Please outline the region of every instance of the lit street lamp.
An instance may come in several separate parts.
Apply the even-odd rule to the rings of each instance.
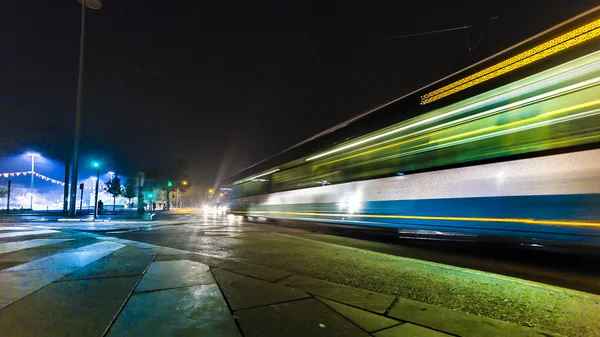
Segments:
[[[86,7],[93,9],[99,9],[103,6],[101,0],[78,0],[82,6],[81,26],[80,37],[80,45],[79,64],[77,97],[75,121],[75,132],[73,145],[72,166],[71,187],[69,205],[69,215],[74,217],[76,208],[77,187],[78,175],[78,150],[80,138],[81,122],[82,116],[81,109],[82,105],[83,83],[84,56],[85,44],[85,13]]]
[[[34,178],[35,170],[34,172],[35,158],[37,156],[40,154],[29,152],[25,154],[28,156],[31,156],[31,173],[30,192],[30,207],[32,211],[33,209],[33,194],[34,182]]]
[[[182,207],[182,203],[180,201],[179,197],[180,195],[179,186],[177,186],[176,191],[176,197],[178,208],[180,208]],[[188,182],[186,181],[182,181],[182,185],[187,186]]]
[[[205,195],[205,202],[208,202],[209,198],[209,196],[212,196],[213,191],[212,189],[208,189],[206,194]]]

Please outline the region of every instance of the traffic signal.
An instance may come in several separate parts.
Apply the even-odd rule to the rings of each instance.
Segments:
[[[168,181],[167,185],[168,187],[172,187],[173,185],[172,181]]]
[[[154,197],[154,193],[150,192],[148,192],[147,195],[147,199],[153,199]]]

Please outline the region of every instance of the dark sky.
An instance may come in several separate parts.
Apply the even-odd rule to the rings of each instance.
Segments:
[[[115,169],[123,171],[181,156],[190,159],[192,175],[207,185],[213,182],[217,173],[230,174],[374,106],[381,104],[448,74],[599,4],[600,0],[406,1],[228,1],[104,0],[104,8],[97,11],[88,10],[82,158],[101,157]],[[48,157],[60,159],[70,147],[74,122],[81,8],[75,0],[4,0],[0,13],[0,155],[15,155],[34,148]],[[492,15],[498,17],[474,52],[469,52],[463,31],[394,40],[385,37],[461,26],[466,23],[479,25],[469,30],[470,41],[477,40]]]

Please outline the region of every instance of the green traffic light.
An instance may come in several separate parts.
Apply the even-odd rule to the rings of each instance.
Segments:
[[[154,196],[154,194],[152,193],[148,193],[147,196],[148,199],[152,199]]]
[[[168,181],[167,185],[168,187],[172,187],[173,185],[172,181]]]
[[[99,163],[95,161],[92,163],[92,166],[97,168],[98,166],[99,168]]]

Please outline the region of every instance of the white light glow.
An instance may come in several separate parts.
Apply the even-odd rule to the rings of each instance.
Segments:
[[[360,195],[352,195],[337,204],[340,211],[345,211],[351,214],[353,214],[359,212],[362,208],[362,199]]]

